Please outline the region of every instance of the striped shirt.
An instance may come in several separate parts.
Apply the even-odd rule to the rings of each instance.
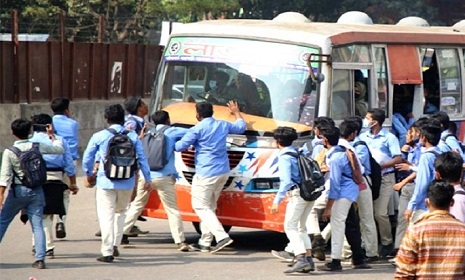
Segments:
[[[397,268],[395,274],[395,279],[444,279],[465,280],[465,225],[456,219],[447,211],[437,210],[426,214],[413,225],[408,228],[403,239],[396,257],[396,262]]]

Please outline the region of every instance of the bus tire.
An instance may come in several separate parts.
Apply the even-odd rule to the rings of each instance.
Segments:
[[[194,228],[197,233],[201,235],[200,224],[199,222],[192,222]],[[226,233],[229,233],[230,229],[231,231],[232,226],[228,225],[223,225],[223,227]]]

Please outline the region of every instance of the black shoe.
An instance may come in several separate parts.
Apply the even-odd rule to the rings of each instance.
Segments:
[[[99,229],[99,231],[95,233],[96,238],[97,237],[101,237],[102,235],[101,236],[101,232]]]
[[[380,256],[381,258],[385,258],[391,254],[394,249],[394,244],[392,243],[388,245],[382,245],[380,252]]]
[[[38,260],[36,261],[32,264],[33,269],[34,268],[40,269],[44,269],[46,268],[45,264],[43,260]]]
[[[137,220],[140,221],[144,222],[148,220],[142,216],[138,216]]]
[[[121,245],[128,245],[130,243],[128,237],[128,235],[123,234],[122,240],[121,241]]]
[[[366,263],[370,263],[379,261],[380,258],[378,256],[375,256],[371,257],[366,257],[365,260]]]
[[[357,264],[352,265],[352,268],[355,269],[371,269],[372,267],[366,263],[364,261],[363,263]]]
[[[114,259],[114,257],[112,256],[102,256],[98,258],[97,257],[97,261],[109,263],[112,263]]]
[[[66,237],[66,234],[65,227],[64,223],[61,222],[56,224],[56,238],[61,239]]]
[[[215,253],[223,249],[227,246],[233,243],[233,241],[230,237],[226,237],[218,242],[216,246],[212,248],[211,253]]]
[[[118,257],[120,254],[117,246],[113,246],[113,255],[114,257]]]
[[[53,259],[54,257],[54,249],[51,249],[46,251],[46,255],[48,258]]]
[[[323,266],[318,267],[319,270],[324,271],[341,271],[342,269],[342,268],[340,260],[334,260],[331,262],[327,263]]]

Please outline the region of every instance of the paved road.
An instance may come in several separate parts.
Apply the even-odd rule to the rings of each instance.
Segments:
[[[31,230],[29,224],[23,225],[17,216],[10,226],[0,247],[0,280],[28,279],[34,276],[37,280],[70,279],[236,279],[283,279],[295,276],[300,277],[317,277],[323,279],[341,280],[346,279],[392,279],[394,270],[391,266],[385,263],[375,264],[372,270],[353,270],[347,264],[342,272],[334,273],[317,271],[310,274],[298,274],[291,276],[284,275],[283,271],[288,267],[270,255],[270,250],[283,248],[286,242],[285,236],[279,233],[240,228],[233,228],[230,233],[235,242],[233,247],[215,254],[192,252],[184,253],[176,251],[170,237],[167,220],[150,219],[146,222],[138,222],[139,227],[151,233],[130,239],[131,243],[125,246],[120,246],[121,255],[111,264],[97,262],[95,258],[99,256],[100,241],[94,234],[98,228],[95,211],[94,190],[81,188],[80,193],[72,198],[67,228],[67,239],[56,241],[55,258],[46,260],[47,270],[38,270],[30,267],[34,260],[31,254]],[[190,223],[184,223],[188,242],[195,242],[198,237]]]

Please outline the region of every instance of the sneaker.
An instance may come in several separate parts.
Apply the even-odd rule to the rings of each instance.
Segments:
[[[326,257],[325,252],[325,250],[320,247],[321,248],[312,249],[312,253],[314,257],[318,259],[320,261],[325,261]]]
[[[46,268],[45,264],[43,260],[38,260],[36,261],[32,264],[33,269],[34,268],[40,269],[44,269]]]
[[[121,241],[121,245],[128,245],[130,243],[128,237],[129,236],[125,234],[124,233]]]
[[[142,216],[138,216],[137,220],[140,221],[145,222],[148,220]]]
[[[113,255],[114,257],[118,257],[120,254],[117,246],[113,246]]]
[[[187,252],[189,251],[189,245],[187,243],[183,242],[182,243],[178,243],[176,244],[178,247],[177,251],[178,249],[178,251]]]
[[[56,224],[56,238],[61,239],[66,237],[66,234],[65,227],[64,223],[60,222]]]
[[[133,226],[130,231],[131,234],[137,234],[135,235],[141,234],[145,234],[149,233],[149,231],[145,231],[141,230],[136,226]]]
[[[112,263],[114,259],[114,257],[112,256],[102,256],[98,258],[97,257],[97,261],[109,263]]]
[[[218,242],[216,246],[211,249],[211,253],[215,253],[223,249],[227,246],[233,243],[233,241],[230,237],[226,237]]]
[[[274,256],[279,259],[283,260],[287,262],[292,262],[294,258],[294,254],[286,251],[280,251],[272,250],[271,253]]]
[[[189,245],[189,249],[193,251],[207,252],[210,252],[210,246],[205,246],[195,243],[197,244],[191,244]]]
[[[292,267],[284,271],[284,273],[291,273],[295,272],[308,273],[310,270],[311,272],[311,266],[309,262],[308,262],[306,258],[299,258],[294,264]]]
[[[310,271],[315,271],[315,264],[312,257],[306,257],[307,261],[310,265]]]
[[[54,249],[51,249],[46,251],[46,255],[48,258],[53,259],[54,257]]]
[[[323,266],[318,267],[319,270],[324,271],[341,271],[342,269],[342,267],[339,259],[338,261],[334,260],[332,260],[334,261],[327,263]]]

